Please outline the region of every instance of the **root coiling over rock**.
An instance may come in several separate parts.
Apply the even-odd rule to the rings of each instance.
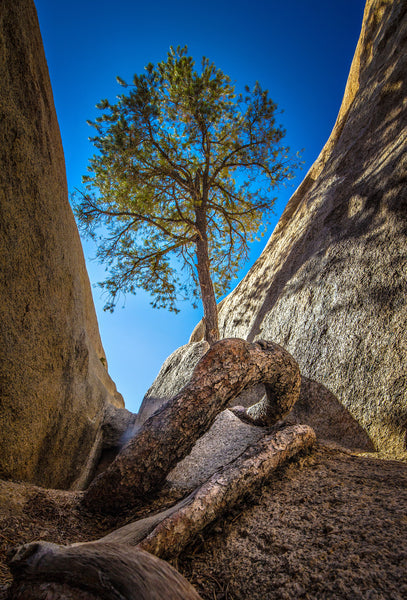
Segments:
[[[270,435],[266,436],[249,449],[219,473],[214,475],[193,494],[190,502],[186,503],[164,520],[160,522],[152,532],[137,545],[139,547],[163,558],[169,558],[179,554],[186,545],[193,540],[196,535],[208,525],[220,517],[238,503],[241,498],[253,494],[269,477],[274,470],[299,452],[311,448],[315,442],[315,433],[308,425],[296,425]]]
[[[127,525],[94,542],[76,544],[68,547],[42,542],[36,542],[22,546],[15,553],[9,564],[15,580],[10,595],[11,600],[47,600],[63,598],[74,600],[93,600],[97,598],[108,600],[199,600],[199,596],[191,585],[174,569],[157,557],[168,558],[179,554],[188,543],[207,526],[236,504],[241,497],[253,494],[277,467],[300,451],[311,447],[315,441],[315,433],[308,425],[296,425],[287,427],[266,436],[211,478],[188,497],[170,509]]]
[[[255,410],[257,423],[271,425],[289,413],[299,396],[301,379],[298,365],[291,355],[280,346],[271,342],[261,341],[250,343],[240,339],[232,338],[216,342],[197,364],[190,381],[177,395],[147,420],[134,438],[129,441],[106,471],[96,478],[85,494],[83,502],[87,509],[93,512],[113,512],[140,504],[152,492],[161,486],[172,467],[189,453],[196,440],[210,427],[218,413],[226,407],[229,401],[244,390],[258,383],[263,383],[267,391],[267,401]]]
[[[10,565],[14,580],[10,596],[13,600],[48,600],[59,598],[78,600],[93,600],[98,597],[107,600],[199,600],[199,596],[191,585],[171,567],[159,558],[177,555],[198,533],[237,503],[242,496],[255,493],[259,486],[265,482],[275,468],[301,450],[311,447],[315,441],[315,432],[307,425],[284,426],[269,433],[231,462],[218,471],[190,495],[171,508],[125,526],[96,541],[64,547],[44,542],[36,542],[20,547],[11,558]],[[288,352],[276,344],[269,342],[250,343],[239,339],[228,339],[216,343],[199,362],[189,383],[170,401],[146,421],[135,437],[129,441],[109,468],[96,479],[84,495],[84,504],[93,511],[108,512],[141,504],[148,494],[158,489],[173,466],[190,451],[195,442],[211,425],[217,415],[231,399],[249,387],[261,382],[266,386],[267,398],[247,411],[244,418],[256,424],[272,425],[289,413],[299,396],[301,378],[298,365]]]

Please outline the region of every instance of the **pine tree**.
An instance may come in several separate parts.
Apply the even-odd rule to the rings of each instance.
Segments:
[[[273,190],[287,178],[291,178],[298,162],[289,155],[289,149],[280,143],[286,132],[276,122],[276,105],[257,82],[251,91],[246,85],[245,94],[237,94],[231,80],[204,57],[198,73],[186,47],[169,50],[167,61],[147,65],[145,74],[135,75],[131,86],[118,77],[118,81],[126,90],[113,104],[103,99],[97,106],[101,113],[91,125],[97,130],[92,140],[98,152],[91,160],[84,180],[85,188],[75,206],[79,224],[86,233],[94,237],[97,229],[103,228],[96,256],[108,266],[109,277],[101,285],[108,293],[107,309],[113,310],[121,292],[135,293],[137,287],[151,292],[154,307],[165,307],[177,312],[176,301],[180,293],[197,298],[199,293],[202,299],[207,342],[212,344],[219,339],[216,298],[225,293],[231,281],[247,256],[249,243],[263,231],[265,220],[274,203]],[[188,277],[181,277],[186,268]]]

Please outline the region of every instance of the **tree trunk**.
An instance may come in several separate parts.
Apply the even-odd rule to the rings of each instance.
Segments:
[[[268,396],[274,407],[267,411],[269,426],[272,422],[270,415],[277,421],[289,412],[299,396],[301,376],[297,363],[283,348],[271,342],[250,343],[240,339],[227,339],[215,343],[199,362],[194,371],[190,382],[177,395],[146,421],[135,437],[129,441],[106,471],[96,478],[85,493],[83,501],[86,507],[93,512],[113,512],[142,503],[146,496],[161,486],[172,467],[189,453],[196,440],[210,427],[218,413],[225,408],[230,401],[245,389],[259,383],[264,383],[269,392]]]
[[[199,234],[196,244],[197,268],[203,306],[204,313],[205,335],[205,340],[212,346],[215,342],[219,340],[218,317],[217,305],[212,281],[210,271],[210,266],[207,235],[206,230],[206,218],[205,209],[202,202],[202,206],[196,209],[196,224]]]

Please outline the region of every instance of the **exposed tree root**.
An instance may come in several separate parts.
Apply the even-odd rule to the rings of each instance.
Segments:
[[[201,598],[186,579],[167,563],[144,551],[121,544],[107,544],[95,543],[65,547],[43,542],[36,542],[20,547],[9,564],[15,580],[11,592],[11,599],[16,600],[49,600],[67,598],[74,600],[91,600],[99,598],[105,600],[197,600]]]
[[[168,558],[178,554],[199,532],[238,502],[241,497],[254,492],[278,466],[302,450],[311,447],[315,441],[315,435],[312,429],[305,425],[295,425],[266,436],[220,472],[215,474],[204,484],[189,496],[170,509],[127,525],[94,542],[76,544],[66,547],[44,542],[36,542],[20,547],[9,562],[15,581],[10,596],[13,600],[38,600],[54,598],[71,598],[75,600],[92,600],[99,597],[108,600],[134,600],[176,599],[194,600],[200,598],[192,587],[170,566],[156,557]]]
[[[113,512],[143,503],[146,496],[160,487],[173,466],[188,454],[196,440],[210,427],[218,413],[225,408],[230,400],[247,388],[259,383],[264,383],[267,391],[268,406],[263,405],[261,413],[268,425],[278,421],[290,411],[299,396],[301,379],[297,362],[283,348],[271,342],[250,343],[240,339],[226,339],[214,344],[199,362],[194,371],[190,382],[171,400],[146,421],[135,437],[129,441],[106,471],[96,478],[84,495],[84,503],[87,509],[96,512]]]
[[[92,600],[99,598],[106,600],[198,600],[199,596],[186,580],[171,567],[157,557],[170,557],[176,555],[202,530],[238,502],[241,497],[252,493],[267,480],[273,470],[301,450],[311,447],[315,441],[315,432],[308,425],[294,425],[270,433],[221,470],[186,498],[171,508],[125,526],[96,541],[64,546],[42,542],[36,542],[22,546],[12,556],[10,566],[14,579],[11,600],[50,600],[57,598]],[[130,440],[109,468],[96,479],[84,496],[85,507],[100,513],[126,508],[142,503],[147,494],[158,489],[173,466],[189,452],[197,438],[209,428],[216,416],[230,400],[244,389],[260,382],[265,383],[267,399],[255,407],[253,420],[269,425],[278,421],[289,412],[299,396],[301,378],[297,363],[282,347],[269,342],[250,343],[237,339],[229,339],[216,343],[199,362],[188,385],[147,421],[134,439]]]
[[[232,507],[243,497],[254,493],[268,478],[276,468],[302,450],[310,448],[315,443],[315,434],[309,426],[303,425],[297,425],[264,437],[254,446],[245,451],[242,456],[226,467],[221,472],[214,475],[193,494],[191,500],[157,525],[155,529],[137,545],[139,547],[163,558],[169,558],[178,554],[198,533]]]

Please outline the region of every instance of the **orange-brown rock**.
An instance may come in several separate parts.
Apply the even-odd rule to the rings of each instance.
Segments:
[[[46,62],[33,0],[0,0],[0,9],[0,321],[0,477],[56,487],[84,486],[100,450],[102,420],[107,403],[123,406],[123,402],[108,374],[79,236],[69,204],[63,152]]]

